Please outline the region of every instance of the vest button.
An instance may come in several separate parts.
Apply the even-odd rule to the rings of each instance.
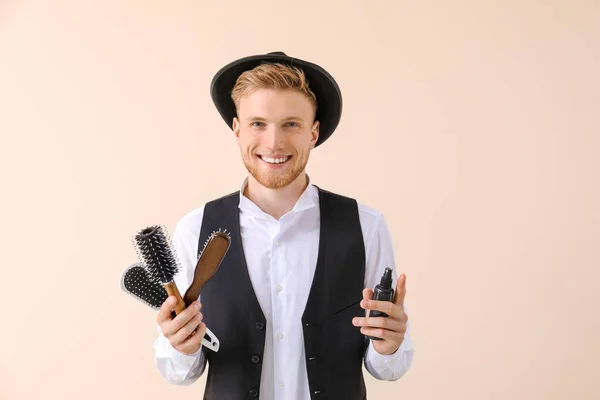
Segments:
[[[253,355],[251,358],[252,363],[255,363],[256,364],[260,362],[260,357],[257,355]]]
[[[262,330],[264,328],[264,324],[261,322],[256,322],[256,327],[257,329]]]
[[[257,390],[253,389],[252,388],[249,392],[249,395],[253,397],[257,397],[258,393]]]

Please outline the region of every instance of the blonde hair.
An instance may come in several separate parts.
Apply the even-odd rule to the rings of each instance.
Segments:
[[[246,71],[239,76],[232,91],[231,97],[235,105],[236,109],[239,109],[239,103],[241,98],[259,89],[295,90],[305,95],[309,100],[313,106],[316,114],[317,106],[317,101],[316,96],[309,86],[309,83],[303,71],[299,68],[278,63],[264,63],[251,70]]]

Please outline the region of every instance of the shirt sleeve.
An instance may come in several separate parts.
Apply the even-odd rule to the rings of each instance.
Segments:
[[[155,364],[161,375],[171,384],[187,386],[193,383],[203,374],[206,364],[206,360],[201,346],[199,350],[194,354],[188,355],[179,352],[171,345],[167,338],[163,336],[159,326],[156,326],[159,334],[154,343],[155,359]]]
[[[365,354],[365,367],[370,374],[375,378],[379,380],[395,381],[404,376],[411,366],[414,352],[414,346],[409,332],[410,320],[407,324],[407,330],[403,342],[395,353],[388,355],[379,354],[374,348],[370,339]]]
[[[399,275],[395,264],[393,246],[391,236],[385,220],[383,216],[379,214],[372,237],[367,237],[366,256],[365,283],[365,287],[374,288],[380,281],[380,279],[386,267],[392,268],[393,285],[395,286]],[[407,330],[405,334],[404,340],[395,353],[388,355],[379,354],[374,348],[371,340],[369,340],[364,359],[365,368],[373,377],[379,380],[395,381],[404,376],[409,369],[412,363],[414,352],[414,347],[410,332],[410,319],[407,323]],[[404,309],[406,313],[406,304]]]
[[[168,339],[163,335],[159,325],[157,324],[158,336],[154,342],[154,354],[155,364],[160,374],[170,383],[178,385],[189,385],[195,382],[204,372],[206,365],[206,360],[202,345],[196,353],[189,355],[181,353],[171,345]],[[174,231],[172,244],[174,255],[179,261],[181,269],[174,277],[175,284],[183,297],[193,278],[193,271],[196,265],[198,240],[199,231],[195,232],[195,224],[191,224],[184,218],[177,225]]]

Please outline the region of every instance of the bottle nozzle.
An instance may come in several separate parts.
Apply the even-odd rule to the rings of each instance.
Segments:
[[[381,278],[380,285],[381,286],[385,288],[391,288],[392,282],[392,269],[388,267],[387,266]]]

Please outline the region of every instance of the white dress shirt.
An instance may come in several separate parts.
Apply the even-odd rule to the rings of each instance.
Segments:
[[[305,307],[317,261],[320,219],[318,189],[310,182],[292,210],[278,220],[263,211],[242,194],[247,183],[246,177],[240,190],[239,207],[242,244],[252,285],[267,322],[259,396],[263,400],[310,400],[307,372],[305,362],[303,334],[301,317]],[[364,287],[374,288],[379,282],[386,266],[393,268],[393,285],[396,286],[397,274],[390,235],[382,214],[359,203],[359,217],[364,239],[366,260]],[[159,335],[154,344],[156,365],[163,377],[173,384],[188,385],[196,381],[205,371],[206,360],[201,350],[191,355],[180,354],[162,334],[158,326]],[[199,236],[203,217],[204,205],[185,215],[176,225],[173,235],[174,252],[181,262],[182,271],[175,277],[175,283],[183,295],[193,280],[193,271],[196,265]],[[398,350],[392,355],[377,354],[370,341],[365,354],[364,367],[375,379],[392,381],[400,379],[410,367],[414,350],[409,331],[411,326],[409,321],[404,341]]]

